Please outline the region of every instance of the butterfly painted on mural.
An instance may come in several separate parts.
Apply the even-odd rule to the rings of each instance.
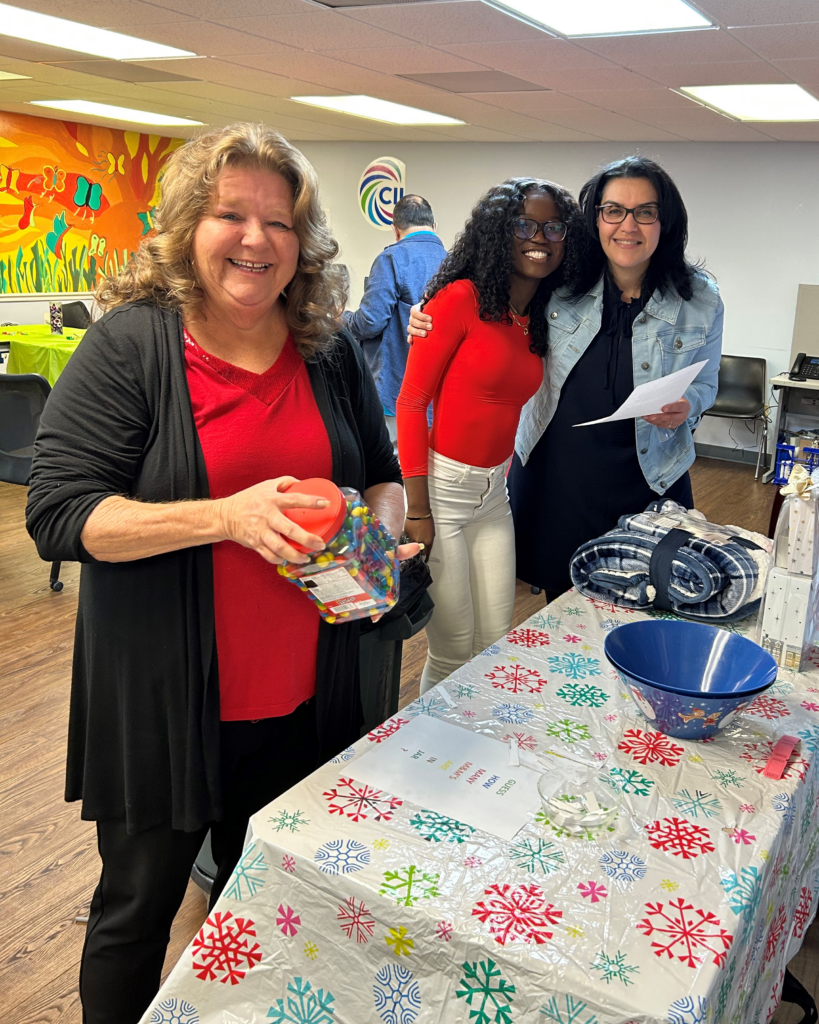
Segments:
[[[66,185],[66,172],[58,167],[46,164],[43,168],[43,194],[51,193],[64,192]]]
[[[98,236],[97,234],[92,234],[90,241],[88,257],[95,256],[102,258],[106,248],[106,238]]]
[[[111,152],[107,153],[108,167],[108,172],[112,177],[117,172],[124,175],[125,171],[124,162],[125,158],[123,154],[117,158]]]
[[[77,208],[75,212],[84,218],[87,212],[91,213],[92,223],[95,213],[100,210],[102,197],[102,186],[98,183],[92,182],[83,176],[78,174],[73,202]]]

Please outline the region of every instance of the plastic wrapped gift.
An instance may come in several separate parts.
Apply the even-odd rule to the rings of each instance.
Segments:
[[[778,568],[807,577],[815,577],[819,553],[818,522],[816,511],[816,486],[803,466],[795,465],[788,483],[781,491],[785,499],[777,523],[774,540],[774,564]]]

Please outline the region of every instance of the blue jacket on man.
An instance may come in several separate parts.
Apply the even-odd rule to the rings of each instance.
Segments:
[[[430,229],[412,231],[383,250],[373,263],[358,310],[343,313],[343,322],[357,340],[362,343],[367,360],[373,372],[385,414],[394,416],[397,398],[402,384],[408,355],[407,330],[411,306],[423,299],[425,286],[437,271],[446,251],[438,235]]]

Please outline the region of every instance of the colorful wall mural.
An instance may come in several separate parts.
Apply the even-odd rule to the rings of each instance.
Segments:
[[[102,277],[116,273],[152,226],[152,213],[158,202],[161,173],[167,157],[186,140],[0,111],[0,294],[93,291]]]

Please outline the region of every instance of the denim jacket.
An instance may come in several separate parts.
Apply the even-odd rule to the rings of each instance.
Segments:
[[[375,378],[378,392],[386,413],[394,416],[396,402],[402,383],[408,355],[407,330],[411,306],[421,300],[427,283],[437,271],[446,251],[439,237],[431,230],[413,232],[383,250],[373,263],[358,310],[342,313],[343,324],[362,345],[368,362]]]
[[[703,274],[696,273],[692,300],[684,301],[673,291],[662,297],[656,291],[634,323],[632,343],[634,386],[656,379],[698,361],[709,361],[683,395],[691,404],[690,418],[665,441],[663,432],[639,417],[636,421],[636,439],[639,462],[649,486],[659,494],[664,493],[693,463],[695,456],[692,432],[716,398],[721,349],[724,307],[715,281]],[[579,300],[571,301],[565,292],[555,291],[548,308],[549,326],[549,351],[545,359],[544,383],[523,409],[516,439],[516,451],[524,465],[554,415],[563,385],[572,369],[601,329],[604,282],[602,276],[596,286]]]

